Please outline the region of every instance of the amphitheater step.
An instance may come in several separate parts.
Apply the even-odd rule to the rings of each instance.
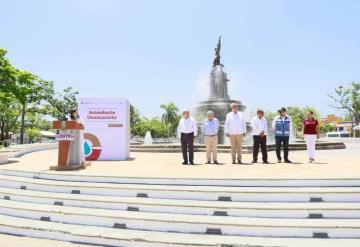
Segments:
[[[331,246],[343,246],[352,247],[359,246],[360,239],[332,239],[272,238],[243,237],[235,236],[209,235],[204,236],[200,234],[168,233],[152,231],[145,231],[121,229],[71,224],[64,224],[34,220],[24,219],[15,217],[0,215],[0,233],[22,235],[24,236],[49,239],[103,246],[149,246],[153,247],[176,246],[259,246],[287,246],[291,247],[310,246],[324,247]]]
[[[219,186],[256,187],[258,186],[263,187],[336,187],[350,187],[348,186],[360,187],[360,179],[219,179],[213,178],[209,179],[199,178],[152,178],[108,176],[83,175],[79,175],[60,172],[50,172],[46,171],[42,172],[25,171],[8,169],[2,169],[0,172],[3,175],[43,179],[64,181],[81,182],[125,184],[172,185],[197,186]]]
[[[225,197],[232,201],[252,201],[275,202],[308,202],[313,201],[316,197],[316,201],[331,202],[360,202],[360,187],[301,187],[297,188],[293,187],[281,187],[277,188],[265,187],[227,187],[205,186],[176,186],[154,185],[130,184],[116,184],[77,182],[69,182],[57,181],[0,175],[0,186],[8,188],[19,188],[29,190],[67,193],[71,193],[93,195],[101,195],[135,197],[141,194],[146,194],[146,196],[152,198],[175,199],[202,200],[215,201]]]
[[[0,214],[17,217],[68,224],[74,224],[106,227],[110,228],[120,224],[128,229],[153,231],[186,233],[199,234],[206,234],[209,229],[219,229],[222,235],[245,236],[268,237],[291,237],[310,238],[319,233],[323,233],[329,238],[360,238],[360,221],[349,219],[277,219],[263,218],[264,219],[217,216],[219,217],[199,215],[184,215],[164,213],[153,213],[122,211],[117,211],[102,209],[94,209],[48,205],[44,205],[22,202],[18,202],[6,200],[0,200]]]
[[[26,247],[47,247],[51,246],[58,247],[89,247],[89,245],[87,244],[77,244],[69,242],[63,242],[65,241],[46,239],[36,238],[26,237],[19,235],[0,234],[0,238],[1,246],[4,247],[13,247],[24,246],[24,243],[26,243]]]
[[[65,193],[56,193],[16,189],[0,187],[0,198],[14,201],[53,205],[78,207],[93,208],[99,208],[125,211],[135,207],[141,212],[171,213],[176,214],[207,215],[225,215],[239,217],[278,218],[314,218],[318,215],[318,218],[349,219],[360,219],[360,203],[329,203],[325,202],[321,203],[292,203],[280,202],[276,203],[272,202],[268,203],[258,202],[232,202],[210,201],[200,201],[172,199],[138,198],[140,197],[122,197],[95,195],[77,195]]]

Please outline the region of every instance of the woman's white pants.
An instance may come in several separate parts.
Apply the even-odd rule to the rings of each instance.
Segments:
[[[317,137],[317,135],[315,134],[305,134],[304,137],[306,143],[307,149],[308,154],[309,158],[314,159],[315,157],[315,148]]]

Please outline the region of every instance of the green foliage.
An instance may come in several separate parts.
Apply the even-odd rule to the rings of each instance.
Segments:
[[[15,68],[10,64],[9,60],[5,57],[7,53],[7,51],[3,49],[0,48],[0,91],[3,92],[8,92],[9,90],[9,85],[15,82],[16,80],[16,76],[17,72]]]
[[[151,119],[148,119],[144,117],[140,117],[138,110],[133,106],[130,107],[130,112],[131,132],[132,136],[137,136],[144,137],[147,131],[151,131],[150,132],[153,138],[167,138],[172,137],[176,135],[176,130],[179,119],[180,121],[180,116],[178,113],[178,108],[174,103],[162,104],[160,107],[165,111],[161,118],[161,119],[155,117]]]
[[[177,125],[181,117],[178,112],[179,111],[177,106],[173,103],[172,102],[168,104],[161,104],[160,107],[161,108],[165,111],[162,116],[161,119],[162,119],[162,123],[166,125],[167,127],[168,137],[172,136],[172,137],[176,135],[176,131]]]
[[[42,112],[41,104],[45,100],[49,99],[54,92],[53,83],[48,81],[43,80],[37,76],[29,72],[25,71],[17,70],[17,77],[16,81],[10,84],[10,89],[14,96],[21,105],[20,140],[21,145],[24,141],[25,127],[25,117],[26,113],[31,112]]]
[[[360,83],[354,82],[352,82],[350,86],[347,88],[340,86],[339,87],[335,89],[335,94],[333,95],[327,95],[334,101],[335,105],[333,105],[334,108],[339,109],[345,111],[350,119],[355,122],[357,126],[360,122]]]
[[[45,130],[51,128],[51,123],[47,120],[41,118],[41,115],[50,115],[59,118],[67,114],[70,110],[76,108],[76,103],[75,96],[77,93],[71,87],[64,89],[62,93],[56,94],[54,90],[54,83],[51,81],[46,81],[28,71],[19,70],[12,66],[8,59],[5,57],[7,53],[5,50],[0,48],[0,140],[9,139],[9,132],[16,132],[20,124],[20,143],[23,143],[26,126],[31,130],[25,132],[31,136],[36,128]]]
[[[4,92],[0,92],[0,141],[3,141],[10,138],[10,132],[14,132],[17,130],[18,126],[18,121],[17,121],[21,113],[21,109],[20,104],[17,103],[16,100],[12,94]]]
[[[37,128],[27,128],[26,130],[26,134],[29,139],[29,142],[32,143],[41,136],[40,130]]]
[[[52,116],[60,120],[65,120],[69,114],[71,110],[77,109],[77,105],[76,96],[79,93],[76,91],[71,87],[67,87],[60,93],[54,93],[47,99],[48,105],[46,111]]]
[[[325,124],[321,124],[319,127],[320,129],[320,133],[325,134],[327,133],[335,130],[335,127],[334,126],[327,123],[323,123]]]
[[[51,129],[52,129],[52,121],[50,121],[47,119],[41,114],[33,113],[34,112],[29,112],[26,116],[26,124],[25,122],[26,128],[38,128],[38,129],[47,131]]]
[[[139,125],[141,120],[140,115],[138,109],[137,109],[132,105],[130,105],[130,122],[131,134],[132,136],[136,136],[139,135],[140,130],[139,129]]]
[[[153,138],[163,138],[168,136],[168,126],[159,119],[160,118],[155,117],[151,119],[150,120],[148,124],[149,129],[148,130],[150,131]]]

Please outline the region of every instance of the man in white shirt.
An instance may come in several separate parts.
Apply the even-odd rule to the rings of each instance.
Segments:
[[[267,145],[266,147],[267,137],[266,139],[268,129],[267,124],[267,122],[264,116],[264,111],[260,109],[258,110],[257,111],[257,115],[255,116],[251,119],[251,123],[253,139],[253,159],[252,163],[257,163],[259,148],[261,145],[262,159],[264,164],[268,164]]]
[[[194,165],[194,143],[198,130],[197,124],[195,120],[191,117],[190,116],[190,111],[188,110],[184,110],[182,114],[184,116],[180,119],[179,124],[177,129],[178,137],[181,142],[182,151],[183,159],[183,165],[187,165],[190,162],[191,165]],[[188,158],[187,152],[189,152],[189,156]]]
[[[242,164],[241,158],[242,156],[242,140],[246,133],[246,123],[243,117],[241,112],[238,112],[238,107],[236,103],[232,103],[231,106],[232,111],[230,112],[226,115],[225,126],[225,133],[227,137],[229,137],[231,145],[231,149],[232,163],[236,165],[236,153],[237,155],[237,160],[239,164]]]

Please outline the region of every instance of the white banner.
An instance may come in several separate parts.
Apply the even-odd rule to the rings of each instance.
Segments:
[[[124,160],[129,158],[130,142],[130,107],[128,102],[126,99],[116,98],[78,98],[78,112],[84,124],[84,137],[85,141],[84,146],[86,160]]]

